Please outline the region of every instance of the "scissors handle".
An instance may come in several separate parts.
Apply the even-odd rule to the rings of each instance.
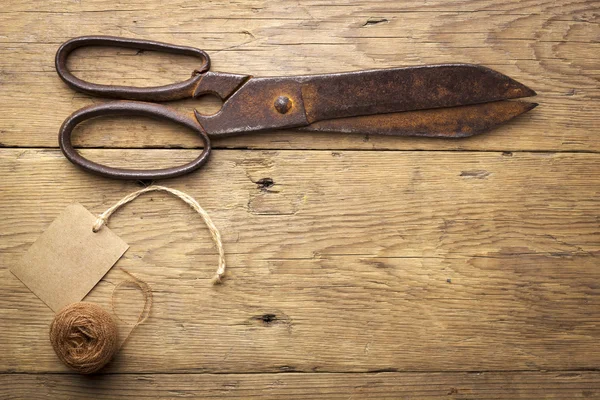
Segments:
[[[156,104],[132,101],[113,101],[80,109],[67,118],[61,126],[59,134],[59,145],[66,158],[74,164],[86,170],[102,176],[118,179],[128,179],[143,180],[171,178],[183,175],[200,168],[208,159],[211,149],[210,139],[202,126],[193,118],[180,114],[169,107]],[[164,169],[144,170],[117,168],[106,166],[87,159],[77,152],[73,147],[71,138],[73,129],[80,123],[86,120],[100,116],[142,116],[166,120],[170,121],[188,128],[198,133],[203,142],[204,147],[201,153],[195,160],[183,165]]]
[[[57,73],[65,83],[75,90],[88,94],[102,97],[146,101],[164,101],[177,100],[192,97],[197,84],[202,78],[202,74],[210,69],[210,56],[204,51],[193,47],[181,46],[148,40],[132,39],[108,36],[82,36],[70,40],[62,44],[56,54],[55,62]],[[74,49],[89,46],[112,46],[164,52],[199,57],[202,61],[201,66],[192,73],[192,77],[184,81],[167,85],[154,87],[135,87],[97,84],[85,81],[74,76],[67,68],[67,58]]]

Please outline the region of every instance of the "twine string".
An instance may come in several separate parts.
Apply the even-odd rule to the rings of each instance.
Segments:
[[[93,373],[99,370],[110,361],[119,349],[128,339],[135,328],[144,322],[149,317],[153,301],[152,292],[148,284],[127,271],[123,270],[131,278],[122,281],[114,287],[111,298],[111,306],[114,316],[119,320],[126,323],[116,312],[115,301],[115,292],[125,284],[133,284],[140,289],[144,297],[144,306],[132,328],[119,346],[117,324],[110,314],[94,303],[81,302],[72,304],[66,307],[57,314],[50,327],[50,339],[57,356],[67,365],[78,372],[86,374]],[[151,186],[129,194],[104,212],[99,215],[93,226],[92,231],[97,232],[106,224],[111,215],[124,205],[132,201],[142,194],[153,191],[163,191],[178,197],[189,205],[202,217],[210,232],[219,254],[218,267],[213,280],[213,284],[220,283],[225,273],[225,258],[220,233],[205,210],[190,196],[178,190],[160,186]]]
[[[142,324],[149,316],[150,310],[152,306],[153,301],[152,292],[148,283],[138,278],[129,272],[122,268],[121,267],[121,271],[122,271],[131,277],[133,279],[127,279],[120,282],[114,287],[111,298],[111,306],[113,313],[117,318],[123,322],[127,322],[120,317],[116,311],[115,306],[115,294],[118,289],[123,286],[127,284],[132,284],[138,287],[142,293],[144,297],[144,307],[140,312],[138,316],[137,320],[134,326]]]
[[[111,297],[111,308],[114,316],[119,320],[125,323],[128,323],[118,315],[115,305],[115,295],[118,289],[127,284],[131,284],[139,288],[144,298],[144,306],[140,312],[136,321],[127,335],[122,341],[120,347],[122,347],[135,329],[139,325],[145,322],[149,316],[153,301],[152,291],[148,283],[138,278],[126,270],[121,268],[122,271],[128,275],[132,279],[126,279],[118,283],[114,288]]]
[[[129,338],[136,327],[144,322],[149,316],[152,304],[152,292],[148,284],[127,271],[122,270],[132,278],[120,282],[113,290],[111,298],[112,316],[97,304],[86,302],[73,303],[62,309],[55,317],[50,328],[50,341],[58,357],[68,366],[79,373],[88,374],[97,372],[110,362],[119,350]],[[126,283],[132,283],[140,289],[144,297],[144,306],[135,323],[124,339],[118,345],[118,328],[113,316],[126,323],[117,313],[115,307],[115,292]]]
[[[215,274],[212,280],[213,284],[217,284],[221,283],[224,275],[226,266],[225,261],[225,256],[220,233],[208,214],[199,204],[194,198],[185,193],[178,190],[162,186],[150,186],[132,193],[126,196],[105,211],[99,215],[92,228],[94,232],[98,232],[108,221],[112,214],[122,206],[132,201],[144,193],[155,191],[163,191],[171,194],[181,199],[200,215],[208,228],[219,254],[218,261],[218,266]]]
[[[94,373],[102,368],[111,360],[118,350],[118,339],[117,326],[111,315],[95,303],[83,302],[78,302],[65,307],[56,315],[50,327],[50,341],[59,359],[68,366],[79,373],[86,374]]]

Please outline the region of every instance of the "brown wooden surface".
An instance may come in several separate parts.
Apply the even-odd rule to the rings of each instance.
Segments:
[[[0,10],[0,298],[0,398],[252,398],[448,398],[453,399],[600,398],[600,257],[599,25],[599,5],[592,1],[483,1],[248,2],[130,1],[97,0],[92,2],[11,1]],[[132,247],[87,299],[108,306],[112,287],[124,278],[123,267],[151,284],[155,300],[150,320],[138,328],[102,375],[89,379],[72,374],[57,360],[46,335],[53,313],[8,271],[66,204],[77,201],[97,214],[140,185],[93,177],[72,167],[57,148],[56,133],[64,117],[79,107],[101,100],[70,91],[57,77],[52,63],[59,43],[82,34],[107,34],[151,39],[200,47],[211,53],[213,70],[261,75],[316,73],[446,62],[472,62],[492,67],[536,89],[539,108],[488,134],[459,141],[278,132],[219,140],[207,167],[191,176],[162,182],[193,195],[208,210],[223,236],[230,273],[223,287],[210,286],[217,255],[201,219],[179,201],[162,194],[146,195],[117,213],[108,225]],[[141,119],[111,119],[81,126],[76,141],[91,158],[123,166],[166,166],[194,158],[199,140],[166,124]],[[151,86],[186,77],[196,65],[193,59],[111,48],[78,51],[71,65],[79,76],[97,81]],[[174,106],[189,111],[199,102],[183,100]],[[133,297],[121,306],[135,311],[140,299]],[[200,108],[215,110],[216,101],[201,101]],[[262,178],[273,179],[273,186],[260,185]]]
[[[347,399],[381,398],[396,399],[417,399],[510,400],[517,398],[538,399],[542,398],[561,399],[590,399],[595,397],[600,389],[596,372],[526,372],[429,373],[370,373],[348,374],[341,373],[317,374],[280,373],[276,374],[151,374],[103,375],[91,377],[71,375],[48,374],[40,375],[0,375],[0,395],[20,396],[32,400],[54,398],[79,398],[85,394],[96,399],[164,398],[173,399],[203,398],[218,399],[304,399],[308,398]],[[31,390],[41,386],[44,390]]]

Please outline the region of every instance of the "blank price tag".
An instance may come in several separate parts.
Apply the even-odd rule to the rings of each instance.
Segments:
[[[19,264],[11,268],[11,272],[19,279],[37,296],[55,312],[72,303],[81,301],[119,259],[129,247],[125,242],[105,226],[95,233],[91,230],[97,218],[80,204],[76,203],[68,206],[62,214],[58,216],[29,249]]]

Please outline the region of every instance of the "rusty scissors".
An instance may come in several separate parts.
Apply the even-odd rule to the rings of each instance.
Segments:
[[[67,118],[60,128],[59,143],[63,154],[73,163],[91,172],[107,177],[121,179],[158,179],[180,176],[199,168],[206,162],[211,151],[211,138],[277,129],[292,129],[308,132],[332,132],[458,138],[478,134],[534,108],[536,103],[508,100],[536,95],[533,90],[503,74],[482,66],[467,64],[450,64],[369,70],[330,74],[277,77],[259,77],[210,71],[210,56],[200,49],[152,41],[105,36],[85,36],[72,39],[59,46],[55,59],[56,69],[62,80],[73,89],[87,94],[126,100],[108,102],[80,109]],[[86,159],[74,149],[71,139],[73,128],[85,120],[105,115],[118,116],[143,116],[167,120],[195,131],[202,138],[204,149],[194,161],[177,167],[149,170],[138,170],[109,167]],[[139,87],[104,85],[87,82],[75,77],[67,68],[68,55],[75,49],[86,46],[114,46],[194,56],[200,59],[200,65],[186,81],[158,87]],[[163,105],[152,103],[199,97],[206,94],[216,95],[224,101],[220,111],[212,115],[204,115],[196,111],[187,116]]]

